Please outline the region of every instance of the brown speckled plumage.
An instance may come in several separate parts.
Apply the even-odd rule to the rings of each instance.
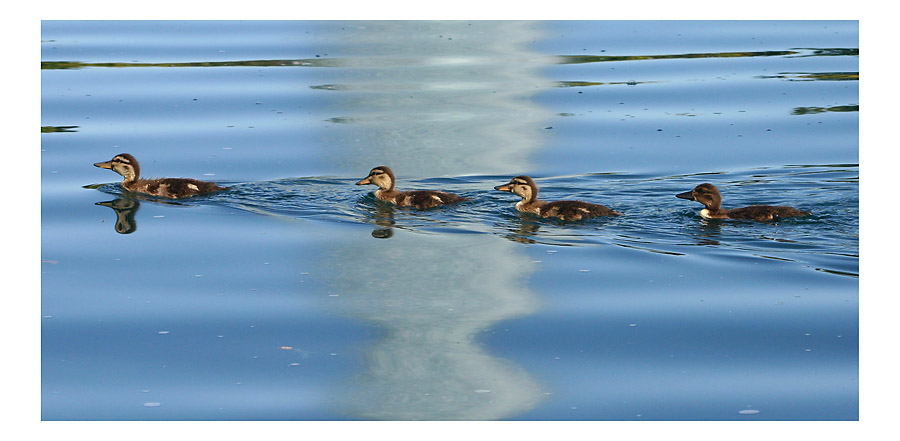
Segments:
[[[507,184],[495,187],[495,190],[511,192],[523,198],[516,205],[517,211],[536,214],[542,217],[553,217],[568,221],[574,221],[603,216],[614,216],[623,214],[606,206],[575,200],[569,200],[549,202],[542,201],[537,198],[538,188],[533,179],[527,176],[517,176]]]
[[[712,219],[745,219],[761,221],[772,221],[780,218],[799,217],[810,215],[810,212],[787,206],[755,205],[741,208],[731,209],[721,208],[722,197],[717,187],[709,183],[704,183],[696,186],[692,191],[677,194],[676,197],[702,203],[705,207],[700,213],[701,217]]]
[[[458,195],[441,191],[427,190],[419,190],[402,192],[395,190],[395,177],[391,169],[386,166],[380,166],[372,169],[367,177],[357,182],[356,185],[363,185],[372,184],[380,187],[374,192],[375,198],[400,206],[424,209],[462,202],[469,199]]]
[[[206,194],[228,189],[228,187],[221,187],[215,183],[186,178],[140,179],[140,167],[136,159],[131,154],[123,153],[116,156],[109,161],[94,164],[94,166],[112,170],[124,177],[121,185],[126,191],[173,199],[177,199]]]

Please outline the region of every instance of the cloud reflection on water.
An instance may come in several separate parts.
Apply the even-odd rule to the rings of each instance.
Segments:
[[[349,380],[340,406],[359,418],[390,420],[491,420],[511,417],[533,409],[544,394],[539,382],[514,363],[491,355],[477,340],[477,335],[502,321],[534,313],[538,307],[538,297],[526,286],[533,264],[517,244],[492,234],[431,234],[397,225],[393,234],[383,234],[385,225],[378,225],[375,236],[366,235],[330,252],[325,261],[334,268],[330,288],[339,294],[342,312],[379,327],[377,340],[362,350],[363,371]],[[553,115],[530,100],[531,95],[553,86],[539,71],[554,59],[528,50],[527,45],[539,38],[538,25],[531,22],[352,22],[343,27],[341,57],[344,67],[334,69],[341,78],[333,88],[341,113],[331,120],[340,122],[330,154],[348,174],[365,172],[375,165],[390,165],[401,179],[495,173],[513,174],[529,168],[529,154],[541,146],[541,132]],[[420,213],[438,218],[445,208]],[[383,215],[373,208],[372,225]]]
[[[506,255],[511,247],[498,245],[509,242],[491,235],[473,234],[451,236],[401,232],[386,240],[369,240],[336,250],[328,259],[336,266],[330,286],[339,296],[342,312],[377,326],[380,332],[375,342],[362,350],[365,368],[349,382],[341,398],[351,413],[364,418],[395,420],[489,420],[512,416],[531,409],[543,395],[539,385],[529,374],[511,362],[495,357],[476,341],[477,334],[501,321],[533,313],[538,307],[538,299],[527,287],[527,278],[532,273],[531,263],[520,254]]]
[[[554,115],[531,100],[532,95],[555,86],[540,70],[555,63],[557,58],[529,50],[528,45],[540,37],[540,24],[516,21],[380,22],[352,22],[343,27],[339,84],[334,86],[340,112],[331,119],[346,123],[333,140],[335,158],[347,169],[362,172],[380,164],[390,165],[400,177],[412,178],[472,174],[516,173],[528,168],[528,154],[540,147],[542,132]]]

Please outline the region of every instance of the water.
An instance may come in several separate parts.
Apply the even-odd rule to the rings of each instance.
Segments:
[[[55,420],[858,420],[859,193],[858,186],[858,22],[72,22],[44,21],[42,25],[41,245],[42,419]],[[124,195],[113,173],[90,166],[123,151],[137,156],[145,176],[194,177],[233,186],[228,192],[175,202]],[[491,190],[519,173],[534,176],[545,199],[579,199],[606,204],[626,215],[572,224],[516,214],[514,196]],[[809,217],[772,223],[702,220],[698,204],[673,197],[706,181],[723,190],[724,205],[789,204],[815,213]],[[472,198],[457,206],[421,211],[386,206],[354,183],[382,163],[395,169],[400,189],[443,189]]]

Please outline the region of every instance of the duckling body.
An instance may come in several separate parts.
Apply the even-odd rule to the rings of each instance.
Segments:
[[[495,190],[510,192],[522,197],[521,201],[517,202],[515,206],[518,211],[535,214],[542,217],[553,217],[568,221],[574,221],[603,216],[614,216],[623,214],[603,205],[574,200],[553,201],[553,202],[542,201],[537,198],[538,188],[533,179],[527,176],[517,176],[507,184],[494,187]]]
[[[800,217],[809,215],[812,213],[788,206],[755,205],[741,208],[731,209],[721,208],[722,197],[717,187],[709,183],[705,183],[697,186],[691,191],[678,194],[675,197],[700,202],[706,207],[699,212],[701,217],[708,219],[747,219],[759,221],[771,221],[781,218]]]
[[[357,182],[356,185],[363,185],[372,184],[380,187],[373,193],[377,199],[401,206],[424,209],[457,203],[468,199],[452,193],[431,190],[399,191],[395,190],[395,176],[390,168],[386,166],[380,166],[372,169],[367,177]]]
[[[201,181],[193,179],[185,178],[140,179],[140,167],[136,159],[131,154],[123,153],[117,155],[109,161],[93,164],[97,167],[112,170],[124,177],[121,185],[126,191],[173,199],[180,199],[193,196],[207,194],[227,189],[229,187],[222,187],[213,182]]]

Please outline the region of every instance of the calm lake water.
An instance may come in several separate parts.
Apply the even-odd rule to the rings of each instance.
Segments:
[[[859,140],[859,22],[738,21],[392,22],[46,21],[42,23],[41,118],[41,407],[43,420],[857,420],[859,404]],[[123,152],[134,154],[147,177],[194,177],[233,186],[224,193],[175,202],[132,197],[118,187],[119,175],[91,166]],[[626,214],[617,218],[565,223],[517,214],[514,196],[491,189],[522,173],[536,178],[544,199],[578,199],[605,204]],[[794,205],[814,215],[775,223],[703,220],[699,204],[673,197],[705,181],[721,188],[726,208],[753,204]],[[392,166],[400,189],[442,189],[472,198],[457,206],[421,211],[388,207],[372,197],[372,188],[352,185],[376,165]]]

